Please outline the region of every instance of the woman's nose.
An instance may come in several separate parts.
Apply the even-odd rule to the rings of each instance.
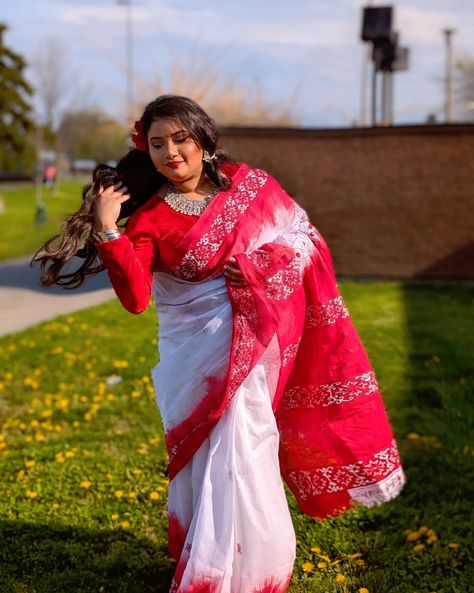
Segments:
[[[173,157],[177,155],[177,146],[171,141],[167,143],[166,148],[167,157]]]

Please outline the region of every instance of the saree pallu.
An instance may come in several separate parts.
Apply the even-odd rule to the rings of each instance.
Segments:
[[[396,497],[406,482],[397,448],[373,369],[336,284],[330,252],[321,234],[309,222],[306,214],[266,172],[242,164],[233,178],[232,189],[218,193],[204,213],[176,247],[175,260],[163,271],[155,272],[153,287],[160,323],[160,362],[152,372],[165,429],[170,463],[169,529],[170,550],[178,562],[172,588],[173,593],[203,592],[224,593],[285,592],[294,562],[294,536],[279,474],[280,470],[303,512],[318,518],[339,514],[357,502],[369,507]],[[223,276],[223,265],[234,255],[248,285],[234,288]]]

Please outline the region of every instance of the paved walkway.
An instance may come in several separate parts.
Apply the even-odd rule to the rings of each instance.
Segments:
[[[88,278],[81,287],[71,290],[66,290],[60,287],[45,288],[40,285],[40,266],[29,267],[31,256],[26,256],[0,262],[0,336],[20,331],[27,328],[60,315],[72,312],[105,302],[115,296],[106,271]],[[71,269],[83,260],[74,259],[71,263]]]

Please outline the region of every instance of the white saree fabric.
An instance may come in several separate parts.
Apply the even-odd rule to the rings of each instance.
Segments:
[[[181,583],[172,583],[171,592],[188,592],[207,584],[213,593],[256,593],[260,591],[284,591],[291,574],[295,557],[295,536],[281,477],[278,457],[279,435],[272,407],[272,400],[276,387],[271,380],[279,375],[274,369],[279,363],[278,345],[275,336],[259,362],[238,390],[226,411],[194,456],[170,483],[168,509],[187,533],[180,562],[184,568]],[[151,371],[165,430],[171,429],[189,416],[206,392],[206,377],[226,377],[232,334],[232,313],[223,276],[196,283],[187,282],[165,273],[155,272],[153,285],[154,297],[159,319],[159,341],[160,363]]]

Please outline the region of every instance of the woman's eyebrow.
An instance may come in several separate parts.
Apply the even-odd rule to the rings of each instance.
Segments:
[[[165,136],[166,137],[171,137],[184,132],[187,133],[188,133],[188,131],[183,129],[181,130],[179,130],[169,135]],[[150,142],[152,140],[161,140],[164,138],[160,136],[154,136],[150,138]]]

